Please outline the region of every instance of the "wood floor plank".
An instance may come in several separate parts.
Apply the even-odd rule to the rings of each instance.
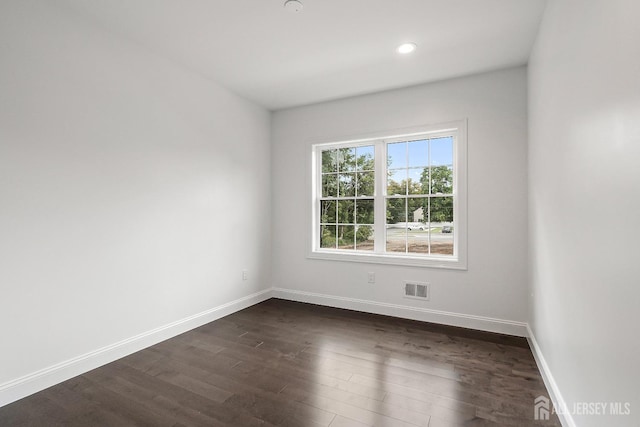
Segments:
[[[540,395],[548,395],[527,342],[522,338],[275,299],[271,299],[185,333],[1,408],[0,426],[114,426],[311,427],[401,426],[406,427],[533,426],[533,399]],[[555,416],[545,426],[561,426]]]
[[[368,427],[368,425],[348,418],[338,415],[337,415],[331,424],[330,427]]]
[[[320,386],[313,388],[305,387],[301,385],[292,385],[285,388],[282,393],[292,399],[304,402],[310,405],[316,405],[320,402],[325,405],[328,404],[322,399],[329,399],[339,403],[342,411],[336,414],[341,415],[347,414],[345,408],[347,406],[352,417],[355,412],[361,414],[361,410],[408,423],[417,426],[427,427],[430,418],[429,414],[422,413],[398,406],[382,401],[373,399],[325,386]]]
[[[469,404],[453,399],[434,398],[432,402],[427,402],[406,396],[402,396],[388,391],[385,397],[385,403],[399,409],[412,411],[439,418],[459,422],[467,421],[475,418],[476,414],[478,408],[474,405]]]
[[[455,364],[445,364],[428,358],[423,355],[418,356],[414,355],[404,355],[399,352],[387,351],[383,352],[377,351],[362,351],[362,347],[358,352],[353,350],[354,344],[348,347],[332,344],[330,345],[324,345],[320,347],[311,345],[304,349],[303,352],[313,354],[362,366],[366,362],[383,365],[395,368],[419,372],[429,375],[433,375],[451,379],[456,379],[460,376],[454,372]]]
[[[306,404],[355,420],[369,426],[384,427],[405,427],[428,426],[429,420],[429,416],[424,416],[420,424],[413,424],[375,412],[352,405],[347,403],[332,399],[316,395],[301,400]]]

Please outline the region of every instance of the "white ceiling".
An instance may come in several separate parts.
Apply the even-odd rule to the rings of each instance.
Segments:
[[[527,63],[545,5],[545,0],[304,0],[304,10],[295,14],[283,8],[283,0],[65,0],[78,12],[90,16],[110,31],[115,32],[218,82],[244,97],[270,109],[278,109],[412,85]],[[418,50],[410,56],[399,56],[394,49],[403,41],[417,42]]]

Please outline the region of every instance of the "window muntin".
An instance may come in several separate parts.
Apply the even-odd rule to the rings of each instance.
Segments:
[[[313,209],[313,229],[309,257],[313,258],[466,269],[466,121],[458,121],[439,127],[423,127],[421,131],[407,132],[407,136],[395,136],[387,138],[365,138],[352,142],[317,144],[312,146],[315,162]],[[358,158],[366,151],[367,155],[359,162]]]

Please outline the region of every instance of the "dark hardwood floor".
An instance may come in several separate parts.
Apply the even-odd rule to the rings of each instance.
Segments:
[[[533,422],[533,400],[540,395],[548,395],[525,339],[331,308],[271,299],[114,362],[4,407],[0,408],[0,425],[5,426],[247,426],[329,426],[333,427],[360,426],[560,426],[558,419]]]

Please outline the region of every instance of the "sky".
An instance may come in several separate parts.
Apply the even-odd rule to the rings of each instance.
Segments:
[[[453,137],[443,137],[441,138],[434,138],[430,140],[431,144],[431,153],[429,153],[429,140],[421,140],[388,144],[388,155],[391,159],[390,169],[418,167],[423,168],[430,165],[433,166],[452,165],[453,161]],[[407,153],[409,158],[407,165]],[[429,162],[429,154],[432,156]]]

